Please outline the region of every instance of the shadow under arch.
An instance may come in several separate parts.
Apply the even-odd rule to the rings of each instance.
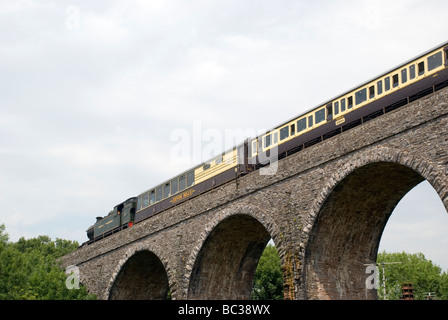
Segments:
[[[333,184],[324,193],[324,201],[318,204],[320,208],[312,219],[311,228],[305,251],[305,267],[304,274],[306,295],[308,299],[377,299],[377,291],[366,287],[366,280],[369,275],[366,271],[366,264],[375,263],[381,236],[388,219],[395,207],[405,194],[426,178],[438,191],[439,197],[442,193],[439,180],[447,178],[423,159],[420,163],[414,158],[408,158],[411,165],[406,165],[393,161],[371,161],[360,165],[356,168],[351,167],[349,172],[341,173],[341,180],[333,179]],[[405,159],[400,154],[397,158]]]
[[[197,255],[191,274],[188,289],[188,299],[250,299],[255,272],[259,259],[271,237],[265,227],[256,219],[250,215],[236,214],[222,220],[211,230]]]
[[[160,259],[152,252],[148,250],[142,250],[134,253],[122,266],[112,285],[109,296],[109,300],[163,300],[167,299],[168,289],[169,291],[168,277],[167,273]]]

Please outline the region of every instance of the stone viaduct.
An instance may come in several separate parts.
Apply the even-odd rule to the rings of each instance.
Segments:
[[[272,238],[281,257],[285,299],[377,299],[376,290],[366,288],[366,264],[374,262],[383,230],[395,206],[408,191],[425,179],[432,185],[448,210],[448,87],[303,150],[279,161],[277,174],[261,175],[257,172],[252,173],[150,218],[125,230],[80,249],[62,258],[63,266],[74,265],[79,266],[81,282],[100,299],[164,299],[170,291],[172,299],[249,299],[254,275],[258,260],[268,241]]]

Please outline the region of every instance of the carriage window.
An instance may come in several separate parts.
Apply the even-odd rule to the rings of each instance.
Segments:
[[[407,81],[407,69],[402,69],[401,72],[401,77],[402,83],[408,82]]]
[[[179,178],[179,191],[181,191],[185,189],[186,187],[186,179],[185,175],[181,176]]]
[[[398,74],[396,74],[392,76],[392,80],[393,84],[392,84],[394,88],[398,86],[399,84],[399,79]]]
[[[425,72],[424,62],[423,61],[419,63],[418,64],[418,75],[420,76],[424,74]]]
[[[137,210],[140,210],[142,207],[142,196],[139,196],[138,199],[137,206]]]
[[[252,143],[252,156],[254,156],[257,152],[257,140],[254,140]]]
[[[310,115],[308,118],[308,127],[312,127],[313,125],[313,115]]]
[[[383,89],[382,85],[382,81],[381,80],[377,82],[377,91],[378,95],[382,94]]]
[[[325,120],[325,108],[320,110],[319,110],[315,112],[315,122],[316,124],[321,122]]]
[[[166,198],[171,195],[170,190],[170,183],[166,183],[164,186],[164,198]]]
[[[345,99],[341,99],[341,112],[344,112],[346,109],[346,101]]]
[[[440,51],[435,54],[430,56],[427,58],[428,64],[428,71],[430,71],[436,68],[441,66],[443,64],[442,57],[442,51]]]
[[[271,136],[270,134],[266,136],[265,135],[264,142],[264,147],[266,148],[270,146],[271,144]]]
[[[291,135],[294,135],[295,133],[295,124],[293,124],[289,127],[291,127]]]
[[[273,143],[274,145],[278,143],[278,132],[275,132],[273,135]]]
[[[336,101],[334,103],[334,112],[336,116],[339,112],[339,103],[340,102]]]
[[[144,209],[146,207],[149,206],[149,193],[145,193],[142,198],[142,205]]]
[[[283,140],[289,137],[289,126],[287,126],[280,129],[280,140]]]
[[[155,203],[155,190],[153,190],[150,192],[150,196],[149,200],[150,200],[149,204],[151,205]]]
[[[360,90],[355,93],[355,101],[356,105],[357,105],[367,100],[367,92],[365,87],[364,89]]]
[[[191,171],[187,173],[187,187],[189,187],[193,185],[194,183],[194,171]]]
[[[178,192],[178,179],[176,178],[177,179],[173,179],[171,182],[171,194],[174,194]]]
[[[448,66],[448,47],[446,47],[444,48],[445,56],[445,66]]]
[[[161,201],[163,198],[163,193],[162,186],[160,186],[156,188],[156,202]]]
[[[205,164],[203,167],[203,171],[204,171],[210,168],[211,166],[211,164]]]
[[[390,90],[390,77],[386,77],[384,80],[385,90],[386,91]]]
[[[300,132],[306,129],[306,118],[307,117],[303,118],[297,121],[297,132]]]
[[[347,98],[348,109],[349,109],[353,107],[353,97],[351,96]]]
[[[369,89],[369,99],[372,99],[375,95],[375,91],[374,86],[370,86]]]
[[[410,80],[414,79],[416,74],[415,65],[411,65],[409,68],[409,72]]]

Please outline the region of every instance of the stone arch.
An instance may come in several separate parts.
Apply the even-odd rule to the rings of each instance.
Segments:
[[[167,299],[169,288],[169,279],[167,269],[159,257],[151,250],[140,245],[139,246],[128,249],[125,254],[123,259],[120,260],[111,278],[107,289],[108,295],[108,299],[113,300],[163,300]]]
[[[448,191],[447,175],[440,167],[426,159],[394,148],[382,147],[371,149],[350,160],[328,179],[327,184],[314,203],[304,231],[308,234],[304,256],[304,287],[307,299],[377,299],[377,291],[366,288],[366,264],[375,262],[381,236],[388,219],[394,208],[406,193],[425,179],[433,186],[447,209]]]
[[[260,257],[270,238],[276,239],[279,233],[276,226],[267,215],[263,215],[261,208],[245,207],[245,209],[223,210],[218,215],[211,223],[207,225],[189,259],[185,270],[190,276],[186,294],[187,299],[250,299],[255,271]]]

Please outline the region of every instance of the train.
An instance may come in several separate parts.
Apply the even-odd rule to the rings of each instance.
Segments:
[[[88,228],[87,235],[89,244],[141,222],[150,217],[224,184],[256,171],[262,167],[330,138],[448,86],[448,41],[447,41],[377,76],[279,125],[256,137],[247,139],[240,144],[212,159],[194,167],[119,204],[105,217],[97,217],[96,223]]]

